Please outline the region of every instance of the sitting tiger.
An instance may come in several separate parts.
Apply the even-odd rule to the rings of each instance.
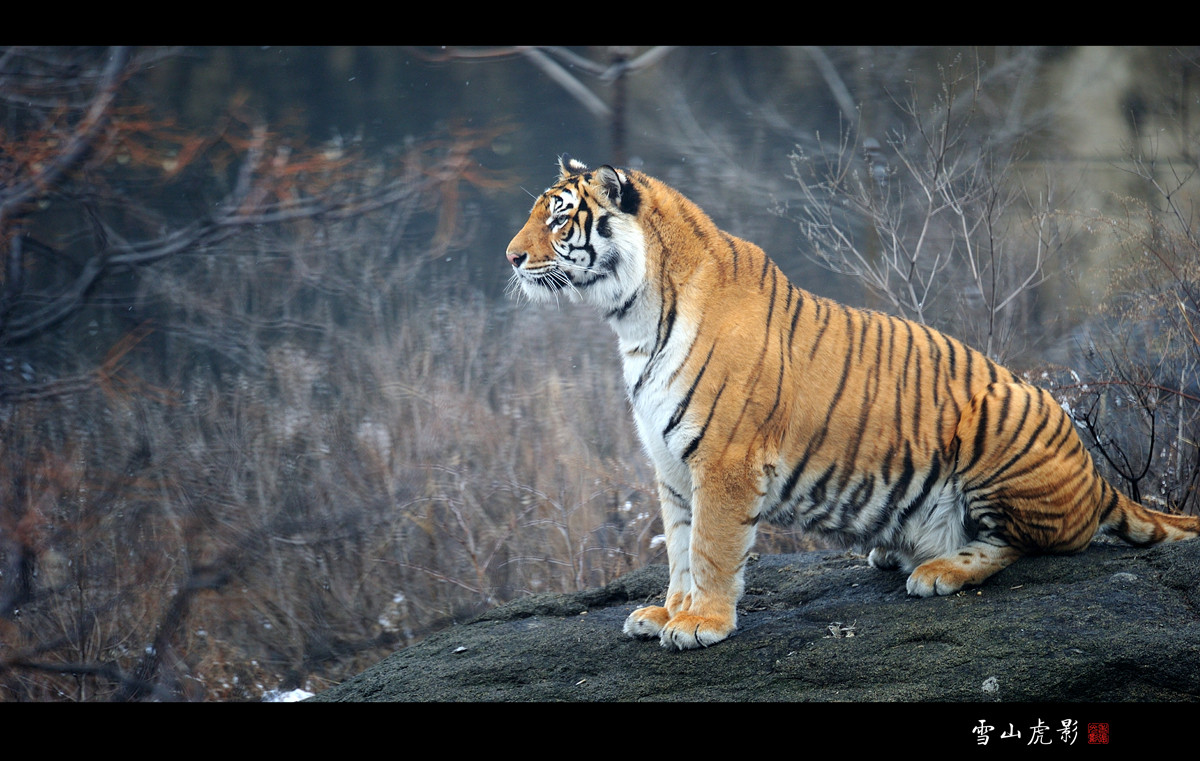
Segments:
[[[1050,395],[956,340],[916,322],[842,305],[796,288],[759,247],[720,230],[702,210],[671,187],[638,171],[603,166],[593,171],[564,155],[559,180],[536,200],[528,220],[506,248],[515,290],[542,301],[564,294],[596,306],[618,335],[624,378],[641,442],[655,466],[670,569],[665,605],[637,608],[623,628],[631,637],[658,637],[664,647],[683,649],[716,644],[735,631],[744,570],[760,520],[794,525],[842,545],[870,550],[870,565],[908,571],[907,593],[917,596],[946,595],[982,582],[1025,554],[1079,552],[1098,531],[1110,531],[1138,546],[1200,535],[1200,518],[1152,512],[1122,495],[1100,476],[1068,416]]]

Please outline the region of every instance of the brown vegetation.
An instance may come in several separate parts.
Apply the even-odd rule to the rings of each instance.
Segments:
[[[517,594],[592,587],[654,559],[656,510],[630,426],[608,330],[591,317],[488,304],[450,277],[438,279],[428,264],[465,244],[459,194],[494,185],[470,157],[482,135],[459,130],[414,146],[389,164],[294,143],[235,113],[204,142],[125,103],[113,92],[146,61],[113,51],[75,62],[80,97],[43,127],[1,133],[8,156],[3,235],[8,262],[0,340],[5,365],[0,395],[0,700],[245,699],[280,686],[315,690],[355,673],[397,647]],[[27,61],[7,60],[5,87],[15,88],[45,66],[68,67],[60,52],[29,51]],[[183,213],[157,205],[167,191],[206,198]],[[48,148],[82,144],[67,157]]]

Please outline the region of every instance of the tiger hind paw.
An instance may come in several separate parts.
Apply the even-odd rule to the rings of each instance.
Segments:
[[[922,597],[953,594],[966,586],[978,585],[1016,560],[1020,554],[1016,549],[1007,546],[973,542],[954,553],[931,559],[918,566],[908,578],[906,588],[909,595]]]
[[[913,571],[906,582],[906,590],[908,595],[920,597],[928,597],[936,595],[948,595],[956,592],[966,585],[965,575],[949,561],[938,559],[923,564]]]
[[[879,570],[890,571],[894,571],[902,569],[904,565],[904,558],[893,551],[880,547],[876,547],[870,551],[867,559],[870,566]]]

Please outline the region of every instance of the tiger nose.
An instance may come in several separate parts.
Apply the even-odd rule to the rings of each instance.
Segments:
[[[524,261],[527,256],[527,254],[523,252],[507,251],[506,256],[510,264],[514,267],[518,267]]]

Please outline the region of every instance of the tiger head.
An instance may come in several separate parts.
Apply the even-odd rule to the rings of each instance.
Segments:
[[[572,298],[603,306],[625,299],[641,282],[645,273],[645,245],[638,218],[641,194],[631,180],[631,172],[605,165],[594,171],[565,155],[560,160],[560,179],[536,200],[526,223],[508,245],[506,255],[513,268],[510,290],[522,292],[533,300],[550,301],[563,291]]]

